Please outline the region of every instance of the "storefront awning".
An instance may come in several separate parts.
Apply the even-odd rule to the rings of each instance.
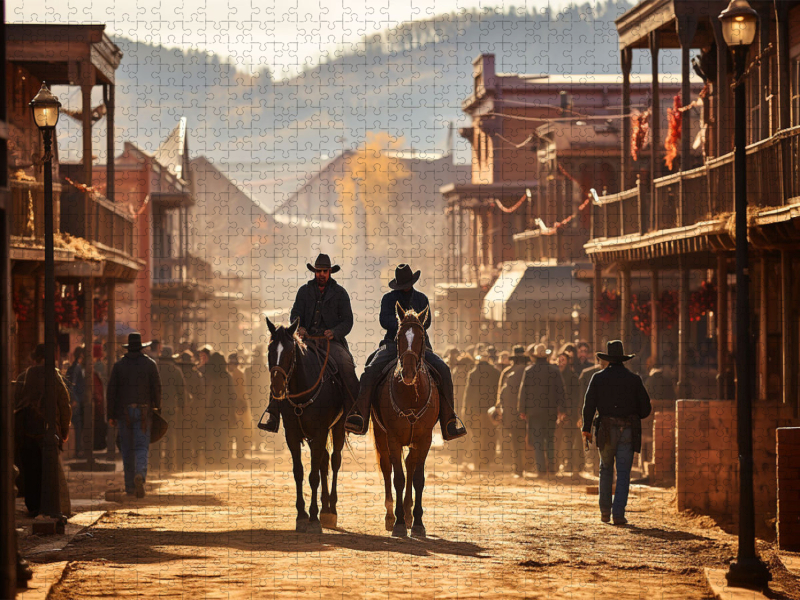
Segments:
[[[590,308],[591,297],[589,284],[574,278],[575,265],[544,266],[522,261],[512,261],[504,264],[497,279],[490,288],[483,301],[482,315],[485,319],[498,322],[508,321],[513,322],[530,321],[538,319],[542,321],[563,321],[572,319],[572,311],[584,312]]]

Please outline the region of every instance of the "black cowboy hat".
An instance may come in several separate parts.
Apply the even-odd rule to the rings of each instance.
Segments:
[[[526,352],[525,350],[525,346],[520,344],[518,344],[513,346],[512,351],[512,356],[517,357],[521,356],[525,356]]]
[[[331,274],[337,273],[340,269],[339,265],[332,265],[330,257],[326,254],[319,254],[313,267],[310,263],[307,263],[307,268],[311,271],[316,273],[317,270],[325,269],[329,269]]]
[[[607,343],[607,353],[597,352],[597,357],[611,363],[618,363],[627,361],[634,358],[635,354],[628,355],[624,354],[623,343],[619,340],[614,340]]]
[[[389,287],[394,290],[400,290],[404,291],[412,288],[414,284],[418,281],[421,275],[421,271],[417,271],[413,274],[411,267],[407,264],[401,264],[396,267],[395,274],[395,278],[389,282]]]
[[[132,351],[137,351],[142,349],[142,348],[150,346],[151,342],[142,343],[141,333],[136,332],[128,334],[128,343],[121,346],[128,349]]]

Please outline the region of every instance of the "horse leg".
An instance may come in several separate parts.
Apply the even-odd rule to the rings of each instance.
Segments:
[[[330,512],[329,505],[328,480],[329,463],[330,455],[326,446],[321,449],[322,454],[320,468],[321,492],[321,504],[320,519],[323,520],[322,517]]]
[[[338,495],[337,494],[337,483],[338,473],[341,467],[342,461],[342,452],[345,440],[345,435],[344,420],[340,419],[334,427],[332,432],[333,446],[333,451],[331,455],[331,464],[332,470],[331,485],[329,501],[330,514],[322,522],[323,526],[331,529],[335,529],[338,523],[337,508]]]
[[[297,532],[305,532],[308,524],[308,515],[305,510],[305,505],[303,495],[303,469],[300,439],[290,439],[287,435],[287,443],[292,457],[293,465],[293,472],[296,485],[296,491],[297,497],[296,506],[297,510],[296,529]]]
[[[385,530],[392,532],[395,522],[393,511],[392,472],[392,467],[388,445],[387,434],[376,425],[373,430],[376,452],[378,456],[379,464],[383,477],[385,489],[385,507],[386,511],[385,520]]]
[[[426,443],[422,444],[418,452],[416,467],[413,476],[413,482],[415,494],[415,501],[413,515],[413,525],[411,531],[412,535],[416,537],[426,537],[426,530],[422,520],[423,514],[422,501],[422,497],[425,481],[425,463],[430,447],[431,440],[429,438]]]
[[[318,516],[319,511],[318,502],[318,489],[320,481],[320,471],[322,459],[322,453],[326,441],[324,436],[321,441],[317,440],[313,440],[310,444],[311,454],[311,467],[309,475],[309,483],[311,490],[311,502],[309,514],[309,525],[307,531],[309,533],[322,533],[322,528]]]
[[[415,470],[418,460],[418,453],[415,448],[410,448],[409,452],[405,460],[405,472],[407,476],[403,505],[406,524],[410,524],[412,520],[412,506],[413,502],[412,491],[412,487]]]
[[[395,516],[396,520],[392,532],[392,536],[397,537],[407,537],[407,526],[405,520],[405,513],[403,505],[403,494],[405,486],[405,476],[403,467],[402,446],[395,440],[391,440],[389,449],[392,468],[394,476],[394,486],[396,495],[395,506]]]

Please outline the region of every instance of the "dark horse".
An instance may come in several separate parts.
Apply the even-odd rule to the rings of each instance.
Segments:
[[[288,327],[276,327],[267,319],[271,338],[268,348],[268,361],[271,378],[270,393],[280,404],[287,444],[292,456],[297,498],[296,505],[297,511],[296,532],[322,533],[322,527],[335,528],[337,524],[337,477],[342,461],[342,451],[345,439],[343,412],[343,392],[328,370],[328,347],[323,343],[317,345],[313,337],[307,346],[296,334],[299,323],[298,319]],[[311,453],[311,470],[309,476],[311,491],[310,515],[306,513],[303,495],[303,469],[301,447],[304,440],[308,443]],[[322,484],[321,502],[322,510],[318,513],[317,491],[321,480]],[[333,470],[330,492],[327,484],[329,460]],[[331,452],[328,446],[329,437],[332,441]]]
[[[385,484],[386,528],[394,537],[405,537],[407,533],[407,522],[411,520],[412,498],[411,494],[412,482],[415,492],[412,535],[422,537],[426,535],[423,523],[422,495],[425,478],[425,462],[431,445],[432,431],[438,419],[439,401],[437,386],[431,375],[431,368],[423,361],[426,345],[424,324],[429,315],[427,308],[418,314],[413,310],[404,311],[398,302],[395,309],[399,325],[396,341],[398,357],[393,374],[379,387],[379,399],[372,413],[376,449]],[[391,479],[394,472],[394,485],[397,498],[393,517]],[[411,448],[405,460],[406,473],[403,472],[403,447]]]

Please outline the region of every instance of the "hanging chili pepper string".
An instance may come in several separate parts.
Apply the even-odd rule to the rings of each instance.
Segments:
[[[524,194],[519,200],[518,202],[511,207],[506,207],[501,203],[499,199],[494,199],[495,204],[502,212],[507,213],[512,213],[516,211],[524,202],[527,198],[527,194]]]

